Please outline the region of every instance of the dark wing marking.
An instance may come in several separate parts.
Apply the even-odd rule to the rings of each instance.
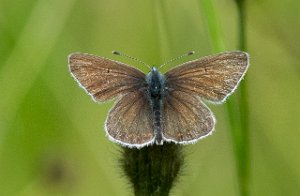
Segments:
[[[71,72],[74,77],[83,88],[93,97],[95,101],[99,101],[99,102],[108,100],[118,95],[122,94],[145,87],[146,83],[145,78],[145,74],[135,68],[126,65],[122,63],[100,57],[92,55],[86,54],[82,54],[78,53],[76,54],[71,54],[69,57],[69,67]]]
[[[211,111],[196,97],[187,93],[179,91],[170,91],[168,95],[165,97],[162,114],[162,124],[163,136],[165,140],[184,144],[193,143],[202,138],[210,134],[214,128],[215,123],[215,119]]]
[[[152,111],[148,100],[144,91],[134,91],[123,96],[111,110],[106,121],[106,130],[111,140],[115,141],[129,147],[135,147],[139,148],[154,142],[154,132]]]
[[[235,89],[240,81],[243,77],[249,65],[248,60],[248,54],[244,52],[236,51],[228,52],[222,53],[215,55],[209,56],[185,63],[169,71],[165,74],[166,78],[166,86],[171,90],[173,89],[185,92],[205,99],[214,102],[223,102]]]

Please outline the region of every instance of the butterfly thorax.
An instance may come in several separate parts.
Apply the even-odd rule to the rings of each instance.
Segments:
[[[162,116],[161,112],[162,106],[162,99],[164,95],[165,82],[165,78],[154,66],[148,74],[147,73],[146,80],[148,85],[148,89],[147,90],[149,95],[153,113],[153,121],[155,132],[156,139],[155,139],[157,144],[162,144],[162,130],[161,126]]]
[[[165,78],[164,77],[154,66],[148,74],[147,74],[146,78],[148,85],[148,90],[150,94],[152,100],[153,99],[161,99],[163,89],[164,89]]]

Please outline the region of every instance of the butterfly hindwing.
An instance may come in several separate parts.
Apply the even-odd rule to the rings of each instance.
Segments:
[[[215,123],[215,119],[211,111],[196,97],[187,93],[179,91],[174,90],[169,92],[164,101],[162,120],[163,136],[165,140],[183,144],[192,143],[208,135],[212,132]]]
[[[152,110],[150,106],[149,102],[144,91],[136,91],[127,94],[121,97],[117,102],[115,106],[110,111],[106,121],[106,130],[108,134],[112,140],[122,144],[129,147],[141,147],[149,144],[154,142],[154,134],[153,121]]]
[[[183,64],[169,71],[165,74],[166,78],[166,84],[169,89],[173,89],[189,93],[189,94],[200,97],[206,100],[218,103],[222,102],[233,92],[244,75],[248,67],[248,54],[244,52],[236,51],[231,52],[227,52],[201,58],[197,60],[191,61]]]

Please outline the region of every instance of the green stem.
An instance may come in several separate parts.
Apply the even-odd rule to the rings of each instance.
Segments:
[[[246,50],[246,26],[245,22],[246,22],[245,18],[246,14],[245,5],[245,0],[236,0],[238,11],[238,20],[239,42],[239,49],[242,50]]]
[[[217,18],[212,1],[210,0],[201,0],[200,3],[200,7],[202,12],[205,19],[205,22],[207,25],[208,30],[210,38],[212,50],[216,53],[216,52],[220,52],[225,50],[225,47],[223,39],[221,33],[219,24]]]
[[[243,196],[249,196],[249,178],[250,174],[249,139],[249,122],[248,118],[249,111],[247,89],[247,84],[245,78],[240,85],[240,90],[235,93],[226,103],[227,106],[229,125],[232,139],[236,161],[240,195]],[[216,14],[214,10],[213,2],[210,0],[201,0],[201,10],[203,11],[209,33],[211,39],[212,49],[215,52],[219,52],[225,50],[224,44]],[[239,50],[246,51],[245,14],[245,0],[236,0],[237,5],[238,9],[238,18],[239,22],[238,26],[239,38]]]
[[[241,138],[239,154],[239,168],[240,192],[242,196],[249,196],[249,188],[250,166],[250,144],[249,137],[250,139],[249,120],[249,109],[248,96],[247,79],[245,78],[241,83],[240,88],[239,105],[241,117]],[[245,17],[246,15],[245,11],[246,1],[244,0],[236,0],[238,11],[239,26],[238,32],[239,30],[239,49],[246,52],[246,21]]]
[[[207,25],[208,30],[211,42],[211,47],[213,52],[215,53],[224,51],[226,49],[223,38],[222,36],[220,27],[219,22],[217,19],[218,18],[216,12],[215,13],[213,2],[210,0],[203,0],[198,2],[202,3],[200,4],[201,10],[203,13],[204,19]],[[229,100],[227,100],[226,106],[227,108],[229,124],[229,128],[231,131],[232,138],[239,138],[238,136],[240,124],[240,118],[239,111],[237,105],[238,105],[237,101],[238,101],[236,96],[232,95]],[[237,147],[239,147],[235,145],[234,148],[236,152],[236,156],[238,154],[237,151]],[[238,142],[233,142],[236,143]]]

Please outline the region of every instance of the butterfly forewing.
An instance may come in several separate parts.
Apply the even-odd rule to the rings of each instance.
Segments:
[[[163,129],[163,135],[166,140],[185,144],[188,143],[192,143],[211,133],[214,127],[215,121],[214,117],[211,111],[196,97],[187,93],[180,91],[173,90],[169,92],[168,97],[167,95],[164,102],[163,113],[163,119],[162,123]]]
[[[167,87],[171,90],[173,89],[188,93],[192,95],[199,96],[207,100],[214,102],[222,102],[233,92],[244,75],[248,67],[248,57],[247,53],[242,52],[238,51],[228,52],[215,55],[209,56],[196,60],[188,62],[177,67],[169,71],[165,74],[166,78],[166,83]]]
[[[89,54],[76,53],[69,56],[69,65],[71,73],[78,82],[95,100],[100,102],[108,100],[118,95],[126,94],[126,93],[140,89],[145,87],[146,83],[144,73],[132,67],[125,65],[125,64]]]
[[[153,121],[152,110],[150,107],[150,105],[145,93],[142,91],[136,91],[127,94],[123,96],[111,110],[106,121],[106,130],[112,140],[117,141],[117,142],[130,147],[141,147],[154,142],[154,134]]]

